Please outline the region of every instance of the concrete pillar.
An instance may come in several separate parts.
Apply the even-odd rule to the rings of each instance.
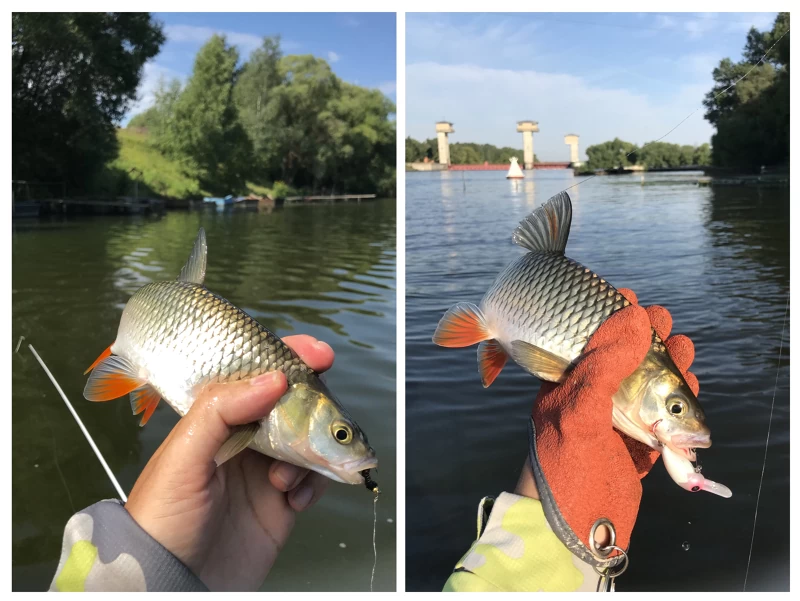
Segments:
[[[455,133],[451,123],[443,121],[436,123],[436,129],[438,141],[439,163],[445,165],[450,165],[450,160],[448,134]]]
[[[534,156],[533,133],[539,132],[538,122],[527,120],[525,121],[517,122],[517,131],[523,133],[524,168],[526,170],[534,168]]]
[[[570,164],[573,166],[580,166],[581,163],[579,157],[579,136],[575,134],[569,134],[564,137],[564,143],[570,146]]]

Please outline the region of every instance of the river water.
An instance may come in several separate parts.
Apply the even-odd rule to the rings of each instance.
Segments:
[[[74,512],[99,500],[117,495],[70,414],[25,344],[32,343],[64,389],[126,492],[178,418],[163,402],[145,428],[140,428],[127,400],[97,404],[83,401],[84,369],[114,340],[122,309],[130,296],[141,286],[154,280],[175,279],[187,258],[200,225],[206,229],[209,249],[206,285],[243,309],[279,335],[306,333],[328,342],[336,352],[336,361],[326,380],[367,434],[381,461],[376,478],[383,492],[378,506],[376,590],[395,590],[396,490],[395,482],[396,298],[395,274],[396,204],[392,199],[365,203],[289,207],[269,213],[169,213],[160,218],[110,217],[62,221],[21,221],[13,223],[13,345],[23,334],[27,339],[13,360],[13,497],[13,590],[44,590],[50,585],[60,554],[64,524]],[[265,583],[263,590],[368,591],[372,566],[373,496],[363,487],[332,483],[322,501],[298,517],[294,532]]]
[[[630,569],[616,581],[618,591],[743,590],[771,405],[775,393],[774,416],[746,590],[789,590],[789,324],[787,319],[778,371],[782,327],[789,291],[789,190],[695,186],[696,174],[656,174],[641,176],[596,177],[570,190],[574,213],[567,255],[589,267],[616,286],[634,289],[643,305],[659,303],[671,310],[675,332],[689,335],[697,347],[692,370],[700,380],[700,398],[712,431],[713,447],[699,452],[704,475],[733,489],[732,499],[683,491],[668,476],[661,460],[643,481],[643,499],[630,546]],[[527,451],[527,420],[539,383],[510,361],[489,390],[481,387],[474,349],[443,349],[430,342],[439,319],[455,301],[479,302],[498,272],[521,252],[509,240],[514,227],[527,214],[556,193],[583,179],[565,171],[538,171],[520,183],[506,180],[502,172],[407,173],[406,276],[407,590],[440,590],[453,568],[474,539],[477,504],[482,496],[513,490]]]

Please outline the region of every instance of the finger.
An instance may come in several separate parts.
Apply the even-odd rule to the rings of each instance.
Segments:
[[[696,376],[691,372],[684,372],[684,378],[686,382],[689,386],[693,393],[698,397],[699,391],[699,382]]]
[[[307,509],[313,506],[325,492],[330,482],[328,478],[318,473],[314,472],[307,476],[299,486],[288,493],[288,500],[290,505],[294,510],[299,512]]]
[[[692,341],[685,335],[678,334],[668,338],[665,343],[669,353],[675,364],[681,372],[686,372],[695,358],[695,350]]]
[[[635,305],[638,304],[638,298],[634,291],[630,289],[626,288],[621,288],[617,291],[624,296],[630,303]]]
[[[653,328],[661,339],[663,341],[667,340],[672,327],[672,317],[668,310],[663,307],[657,305],[653,305],[646,308],[649,317]]]
[[[621,381],[632,374],[646,356],[651,344],[651,325],[648,315],[643,308],[637,305],[630,305],[612,314],[598,329],[589,340],[580,359],[571,373],[574,378],[568,376],[561,385],[570,382],[579,389],[589,382],[598,396],[610,399],[618,389]],[[587,411],[591,408],[585,407]]]
[[[281,461],[274,461],[270,467],[269,472],[269,478],[270,482],[274,487],[283,492],[287,492],[297,487],[308,474],[310,470]]]
[[[329,370],[334,361],[334,352],[330,346],[324,342],[307,335],[295,335],[283,338],[284,342],[291,347],[294,352],[298,354],[303,362],[317,372],[323,372]]]
[[[176,446],[180,450],[176,454],[177,460],[187,467],[199,464],[203,465],[211,462],[224,443],[230,436],[232,427],[256,421],[267,415],[288,388],[285,376],[282,372],[272,371],[248,380],[225,384],[214,384],[202,392],[187,414],[176,426],[175,439],[184,443]]]

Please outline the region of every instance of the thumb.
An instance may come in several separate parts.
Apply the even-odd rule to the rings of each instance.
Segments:
[[[205,389],[196,400],[187,414],[177,425],[175,435],[177,441],[181,441],[180,450],[177,455],[182,458],[179,462],[208,464],[212,462],[216,454],[231,435],[233,427],[259,420],[269,413],[287,390],[286,376],[280,371],[271,371],[254,378],[227,384],[214,384]]]

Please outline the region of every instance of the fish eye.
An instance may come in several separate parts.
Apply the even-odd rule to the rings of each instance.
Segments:
[[[353,437],[353,433],[351,428],[347,425],[342,423],[337,423],[332,426],[332,432],[337,442],[341,444],[348,444],[352,441]]]
[[[686,411],[687,407],[686,403],[682,400],[676,397],[670,397],[667,401],[667,406],[669,411],[671,415],[678,416],[682,416]]]

